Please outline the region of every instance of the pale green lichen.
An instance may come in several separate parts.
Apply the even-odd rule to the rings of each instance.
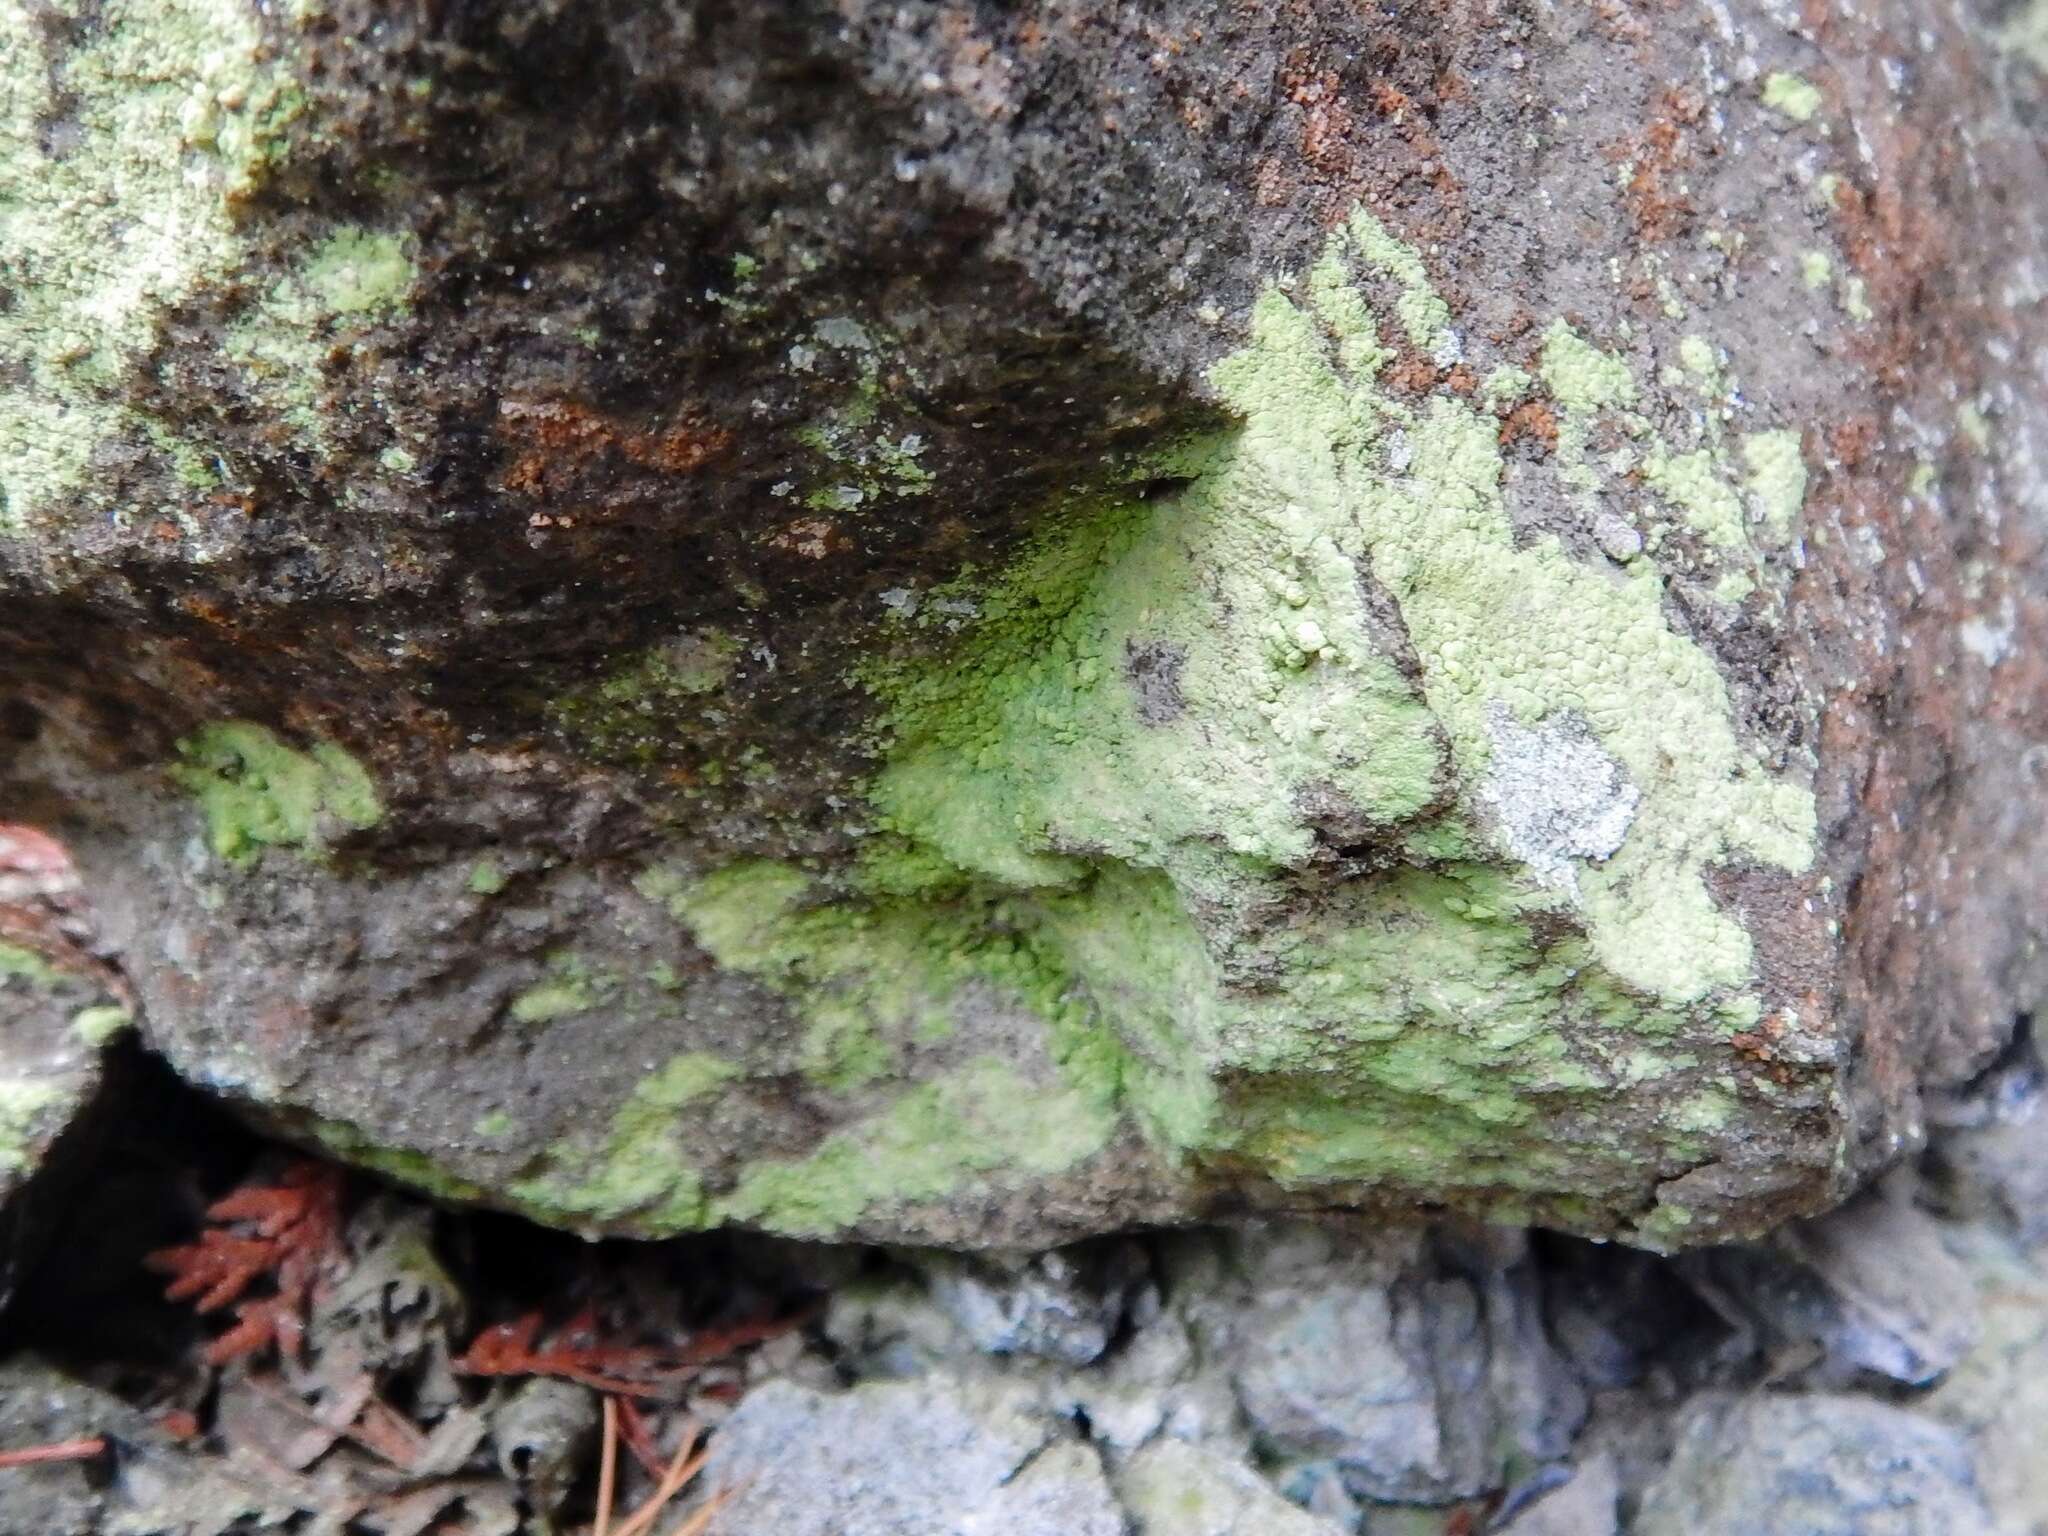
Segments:
[[[872,501],[925,494],[934,486],[934,476],[921,462],[928,445],[922,433],[884,424],[883,351],[869,328],[842,316],[822,321],[813,332],[820,346],[850,357],[859,371],[851,392],[842,403],[797,431],[797,440],[826,463],[826,471],[802,497],[804,504],[820,511],[851,512]],[[801,345],[795,349],[793,366],[805,373],[815,366],[816,349]]]
[[[0,980],[15,976],[37,987],[55,986],[63,979],[61,973],[35,952],[22,946],[0,941]]]
[[[0,1080],[0,1173],[17,1173],[28,1169],[36,1154],[36,1145],[51,1123],[53,1110],[68,1097],[57,1084],[25,1078],[12,1077]]]
[[[515,1022],[528,1026],[548,1023],[595,1009],[617,992],[619,984],[615,977],[594,967],[573,952],[562,951],[548,957],[548,978],[515,996],[508,1006],[509,1017]]]
[[[1655,456],[1645,466],[1650,483],[1680,511],[1689,525],[1713,548],[1726,551],[1744,548],[1748,541],[1744,510],[1739,496],[1723,477],[1715,455],[1707,450]]]
[[[507,883],[507,876],[503,868],[495,860],[483,859],[473,866],[466,882],[468,890],[474,894],[485,896],[496,895],[503,891]]]
[[[324,359],[337,343],[365,327],[404,311],[416,274],[408,236],[351,227],[333,232],[270,288],[226,333],[225,355],[278,406],[280,417],[297,431],[304,443],[323,448],[325,425],[320,392]],[[400,463],[410,468],[411,455],[399,446]]]
[[[108,1004],[88,1007],[80,1010],[72,1016],[71,1026],[74,1033],[85,1045],[100,1049],[133,1026],[133,1016],[127,1008],[118,1005]]]
[[[683,1053],[641,1082],[613,1119],[607,1144],[593,1155],[568,1149],[547,1158],[548,1167],[515,1181],[508,1192],[529,1209],[546,1212],[553,1221],[610,1223],[631,1214],[651,1231],[670,1232],[706,1226],[708,1211],[698,1176],[688,1164],[678,1130],[679,1112],[708,1096],[737,1072],[733,1064],[705,1053]]]
[[[1635,399],[1635,382],[1624,360],[1591,344],[1560,319],[1546,332],[1540,372],[1554,400],[1568,412],[1593,412],[1607,407],[1627,405]]]
[[[1799,75],[1778,70],[1767,76],[1763,86],[1761,99],[1766,107],[1798,123],[1808,123],[1818,113],[1823,103],[1820,91]]]
[[[1798,433],[1782,429],[1746,434],[1742,441],[1742,455],[1749,472],[1747,487],[1758,508],[1761,524],[1770,539],[1781,543],[1790,538],[1805,497],[1808,480]]]
[[[1826,287],[1832,279],[1833,265],[1831,258],[1825,251],[1809,250],[1801,255],[1801,278],[1806,287],[1811,290],[1818,290]]]
[[[286,130],[302,108],[297,92],[268,68],[257,12],[238,0],[109,0],[104,4],[0,5],[0,202],[0,284],[11,300],[0,308],[0,533],[21,530],[84,487],[92,453],[107,438],[155,440],[188,484],[210,463],[205,451],[140,418],[123,399],[120,385],[143,363],[164,318],[195,290],[236,270],[244,250],[235,211],[282,154]],[[117,521],[130,509],[109,507]]]
[[[366,829],[377,824],[384,813],[372,779],[360,763],[334,742],[319,740],[303,751],[288,745],[267,727],[248,721],[227,721],[206,726],[178,744],[178,761],[167,770],[171,778],[198,798],[206,818],[210,845],[216,856],[241,865],[252,864],[266,847],[287,847],[318,855],[335,829]]]
[[[1862,276],[1850,276],[1844,280],[1840,292],[1841,307],[1856,323],[1867,323],[1874,318],[1874,311],[1869,303],[1867,285]]]

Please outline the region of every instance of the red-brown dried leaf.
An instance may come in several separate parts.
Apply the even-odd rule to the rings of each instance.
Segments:
[[[484,1329],[452,1364],[459,1373],[494,1376],[551,1376],[628,1397],[657,1397],[674,1384],[699,1375],[707,1364],[725,1359],[738,1350],[799,1326],[811,1313],[752,1320],[671,1345],[622,1345],[602,1343],[596,1314],[587,1308],[557,1330],[544,1345],[537,1343],[544,1322],[539,1311]]]

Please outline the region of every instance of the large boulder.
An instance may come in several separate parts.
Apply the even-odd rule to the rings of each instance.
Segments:
[[[592,1231],[663,1233],[717,1224],[1006,1247],[1243,1207],[1444,1207],[1675,1246],[1753,1233],[1829,1203],[1919,1135],[1918,1090],[1975,1073],[2040,991],[2044,578],[2041,78],[2026,28],[1896,0],[1834,14],[1747,1],[1701,8],[1043,3],[251,0],[49,0],[0,11],[0,794],[71,841],[160,1048],[182,1073],[296,1135],[421,1186]]]

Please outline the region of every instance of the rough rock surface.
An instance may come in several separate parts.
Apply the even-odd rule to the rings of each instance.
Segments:
[[[130,1015],[95,979],[62,967],[35,950],[7,941],[0,925],[0,1305],[12,1292],[17,1275],[32,1260],[39,1240],[71,1180],[89,1171],[92,1140],[107,1089],[106,1046],[130,1027]]]
[[[1919,1088],[1968,1079],[2042,990],[2038,753],[2048,696],[2040,389],[2044,191],[2038,22],[1916,0],[1802,9],[1770,0],[1660,11],[1491,0],[1441,5],[767,2],[51,0],[0,13],[0,794],[71,841],[140,992],[148,1036],[186,1076],[341,1154],[434,1190],[585,1229],[659,1234],[718,1224],[1004,1248],[1247,1207],[1440,1207],[1677,1247],[1749,1234],[1826,1204],[1920,1135]],[[1415,1448],[1413,1476],[1457,1484],[1465,1451]],[[1343,1320],[1404,1356],[1399,1317]]]
[[[1115,1530],[1138,1536],[1424,1536],[1463,1530],[1513,1536],[1852,1536],[2039,1536],[2048,1526],[2039,1426],[2048,1406],[2048,1246],[1992,1197],[2021,1167],[1997,1132],[2026,1111],[2018,1101],[1940,1142],[1856,1205],[1806,1221],[1720,1267],[1543,1236],[1525,1245],[1454,1223],[1396,1233],[1359,1223],[1279,1221],[1066,1250],[1056,1276],[1013,1271],[1017,1295],[1060,1296],[1059,1314],[1115,1313],[1114,1341],[1087,1365],[1015,1348],[963,1322],[945,1296],[958,1255],[902,1250],[891,1267],[836,1293],[819,1348],[771,1363],[733,1420],[753,1511],[789,1511],[795,1529],[968,1531],[1004,1464],[1057,1453],[1055,1480],[1086,1521],[1100,1521],[1105,1483]],[[1938,1318],[1944,1346],[1888,1344]],[[920,1455],[891,1455],[911,1435]]]

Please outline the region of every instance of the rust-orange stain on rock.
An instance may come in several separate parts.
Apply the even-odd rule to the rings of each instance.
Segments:
[[[502,401],[499,406],[500,431],[526,449],[505,473],[502,484],[509,490],[538,495],[547,493],[561,478],[614,455],[640,467],[671,474],[692,474],[725,453],[733,443],[730,431],[687,416],[657,430],[640,431],[624,425],[588,407],[566,402]]]

